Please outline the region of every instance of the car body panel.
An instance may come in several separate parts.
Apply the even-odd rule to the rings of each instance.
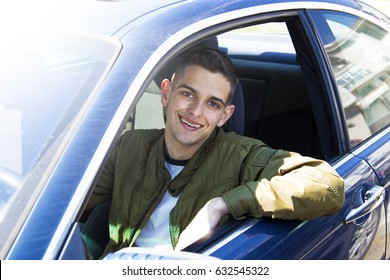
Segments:
[[[346,198],[345,205],[349,205],[342,210],[336,217],[325,217],[306,222],[294,221],[275,221],[271,219],[264,219],[257,222],[249,223],[249,228],[242,233],[225,244],[225,239],[223,239],[203,252],[218,258],[237,259],[281,259],[285,260],[292,259],[351,259],[355,256],[349,254],[357,253],[352,251],[356,243],[345,242],[345,240],[351,240],[350,236],[354,234],[358,227],[363,227],[364,223],[357,225],[353,223],[345,224],[345,218],[350,210],[354,207],[355,201],[353,200],[354,194],[358,193],[367,182],[376,181],[375,176],[368,165],[359,158],[349,155],[338,164],[336,164],[338,173],[345,178],[346,190]],[[385,253],[383,246],[380,248],[376,247],[375,256],[366,256],[374,259],[383,258]],[[372,244],[368,244],[360,248],[363,251]],[[382,233],[381,237],[386,234],[385,230],[382,226]],[[227,235],[226,240],[232,238]],[[384,240],[379,240],[381,245]],[[384,211],[380,207],[379,211]]]

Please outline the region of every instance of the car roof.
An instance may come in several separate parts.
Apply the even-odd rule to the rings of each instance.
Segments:
[[[109,36],[116,33],[118,30],[144,15],[163,8],[163,7],[168,6],[181,1],[178,0],[140,1],[136,0],[118,1],[78,0],[38,0],[34,1],[22,0],[18,0],[5,4],[0,4],[7,7],[0,9],[0,15],[5,14],[1,17],[0,22],[6,21],[11,22],[5,25],[9,27],[14,26],[25,25],[25,27],[44,25],[51,28],[65,29],[75,31],[82,33],[94,33]],[[72,15],[71,19],[68,15]]]
[[[133,0],[40,0],[33,1],[23,0],[16,0],[0,6],[6,5],[6,9],[0,8],[0,16],[4,12],[0,20],[1,23],[8,21],[7,26],[13,26],[23,24],[29,25],[34,24],[50,26],[52,28],[58,28],[71,30],[83,33],[89,33],[110,36],[115,34],[123,28],[127,30],[131,29],[131,23],[136,25],[137,20],[145,19],[146,15],[152,16],[155,13],[163,13],[169,6],[178,5],[198,5],[200,12],[210,6],[215,5],[215,1],[203,0],[196,1],[182,0],[161,0],[155,1]],[[308,1],[298,0],[294,1],[282,0],[262,0],[261,5],[291,2],[322,3],[335,4],[358,8],[357,2],[353,0],[320,0]],[[259,4],[259,1],[243,1],[239,4],[244,8]],[[225,0],[223,5],[228,5],[232,4],[237,5],[236,1],[231,1]],[[71,19],[68,15],[72,15]]]

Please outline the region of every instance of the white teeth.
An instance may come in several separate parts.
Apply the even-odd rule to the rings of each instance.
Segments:
[[[183,118],[181,118],[181,121],[189,126],[196,128],[200,128],[201,126],[202,125],[197,125],[190,123]]]

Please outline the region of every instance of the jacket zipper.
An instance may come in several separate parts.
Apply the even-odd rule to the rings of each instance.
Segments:
[[[147,205],[144,211],[140,217],[138,219],[133,229],[129,239],[128,245],[132,244],[132,240],[134,237],[137,230],[140,226],[143,220],[151,207],[154,203],[157,198],[159,197],[163,190],[167,180],[166,177],[163,181],[163,182],[158,191],[154,195]]]

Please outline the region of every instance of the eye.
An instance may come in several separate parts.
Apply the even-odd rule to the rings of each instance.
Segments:
[[[221,106],[218,102],[212,101],[210,101],[208,102],[209,106],[210,106],[215,109],[219,109]]]
[[[193,94],[191,92],[187,91],[182,91],[181,94],[186,97],[193,98],[194,98]]]

